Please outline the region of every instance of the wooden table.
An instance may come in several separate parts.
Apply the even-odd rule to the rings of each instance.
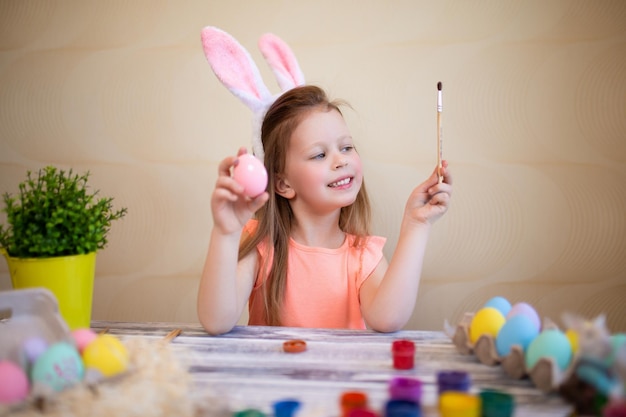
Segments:
[[[516,417],[568,416],[571,409],[556,393],[548,395],[535,388],[529,380],[515,380],[505,375],[501,368],[480,364],[474,356],[459,354],[444,332],[422,331],[403,331],[387,334],[368,331],[312,329],[277,327],[239,326],[226,335],[210,336],[199,325],[166,323],[131,323],[96,321],[92,323],[93,330],[105,329],[123,339],[134,337],[161,338],[174,329],[181,329],[182,333],[171,343],[177,354],[183,355],[193,377],[195,390],[217,393],[233,412],[253,408],[272,415],[272,403],[286,399],[296,399],[302,402],[297,417],[319,416],[330,417],[340,416],[339,399],[343,392],[357,390],[367,394],[371,408],[379,413],[388,399],[388,383],[395,376],[408,376],[418,378],[423,382],[422,415],[436,416],[437,391],[436,374],[442,370],[463,370],[471,375],[473,393],[485,388],[492,388],[511,393],[516,397]],[[409,370],[397,370],[392,366],[391,343],[398,339],[410,339],[416,344],[415,367]],[[306,340],[307,350],[301,353],[284,353],[283,342],[292,339]]]

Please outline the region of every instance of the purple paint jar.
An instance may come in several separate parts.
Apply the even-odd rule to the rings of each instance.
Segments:
[[[389,389],[390,399],[395,400],[408,400],[419,404],[421,399],[422,391],[422,384],[419,379],[407,377],[394,377],[389,384]]]
[[[468,373],[463,371],[440,371],[437,375],[438,393],[440,395],[444,392],[449,391],[468,392],[471,384],[470,378]]]

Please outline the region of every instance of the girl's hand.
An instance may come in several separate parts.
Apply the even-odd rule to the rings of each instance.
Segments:
[[[244,193],[244,187],[235,181],[231,175],[231,168],[237,165],[238,157],[246,153],[246,148],[240,148],[236,157],[228,157],[221,161],[218,167],[218,176],[215,188],[212,194],[211,201],[211,208],[214,224],[214,228],[224,234],[228,234],[240,232],[244,226],[254,213],[266,203],[269,198],[269,194],[265,192],[254,198],[247,197]]]
[[[419,224],[432,224],[446,212],[449,206],[452,192],[452,178],[448,169],[448,163],[445,159],[442,163],[442,173],[443,179],[442,183],[438,183],[437,167],[433,172],[429,178],[421,184],[415,188],[409,197],[405,209],[405,217],[406,219]]]

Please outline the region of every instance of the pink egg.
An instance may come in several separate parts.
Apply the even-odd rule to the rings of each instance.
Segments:
[[[5,405],[17,403],[25,399],[28,395],[30,387],[27,375],[18,365],[6,360],[2,360],[0,363],[0,403]]]
[[[81,354],[87,345],[91,343],[97,336],[95,332],[90,329],[86,328],[80,328],[72,331],[72,336],[74,340],[76,346],[78,350]]]
[[[539,315],[533,307],[527,303],[523,302],[518,303],[514,304],[509,312],[506,316],[507,320],[516,315],[521,314],[525,315],[531,320],[538,330],[542,329],[541,328],[541,321]]]
[[[244,193],[250,197],[255,197],[264,192],[267,186],[268,178],[267,172],[264,166],[260,160],[252,155],[248,154],[243,154],[238,157],[238,162],[233,171],[233,178],[244,187]]]

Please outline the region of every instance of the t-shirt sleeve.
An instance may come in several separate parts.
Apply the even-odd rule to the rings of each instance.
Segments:
[[[258,227],[258,220],[254,219],[250,219],[244,226],[243,231],[243,235],[247,235],[249,236],[253,235],[256,231]],[[257,251],[259,256],[263,257],[267,255],[267,244],[263,241],[257,245]]]
[[[383,257],[383,248],[386,242],[386,238],[379,236],[369,236],[364,247],[358,250],[360,261],[359,263],[360,267],[360,271],[357,276],[356,288],[360,288],[362,284],[372,273],[378,265]]]
[[[244,226],[243,230],[245,234],[251,235],[255,232],[258,226],[258,220],[254,219],[250,219]]]

